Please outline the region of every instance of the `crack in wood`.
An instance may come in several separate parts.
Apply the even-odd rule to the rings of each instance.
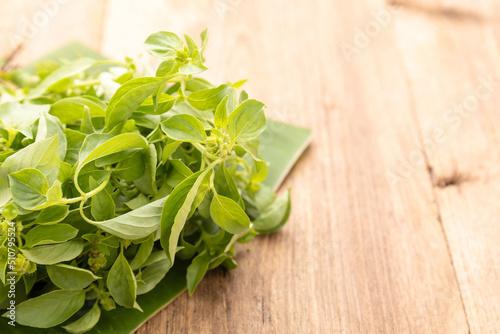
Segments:
[[[460,172],[456,170],[452,170],[451,174],[442,176],[436,179],[435,184],[438,188],[444,188],[452,186],[459,186],[464,183],[471,180],[471,177],[468,175]]]
[[[465,304],[462,291],[458,277],[457,269],[453,257],[448,236],[443,222],[440,203],[437,189],[433,185],[431,188],[433,202],[435,203],[436,207],[437,219],[447,251],[449,261],[453,272],[457,290],[460,297],[460,301],[469,333],[470,333],[470,329],[469,316]],[[436,174],[431,164],[430,158],[427,151],[425,149],[423,153],[428,174],[431,185],[435,184]],[[418,132],[420,142],[423,144],[423,135],[422,126],[416,113],[416,109],[412,107],[412,112]],[[412,87],[411,83],[407,81],[409,91],[411,91]],[[413,105],[414,105],[414,96],[410,94]]]
[[[388,5],[393,8],[414,12],[426,14],[430,16],[435,17],[447,19],[452,21],[469,22],[473,22],[477,23],[489,20],[477,12],[469,10],[451,7],[444,7],[440,6],[423,4],[418,2],[411,1],[397,0],[389,0]]]
[[[433,186],[432,190],[434,199],[437,209],[437,218],[446,246],[450,262],[453,269],[456,285],[460,299],[461,304],[464,314],[467,325],[468,333],[470,334],[471,330],[470,329],[469,315],[466,307],[462,290],[458,276],[457,269],[453,256],[452,249],[451,251],[450,243],[442,217],[441,211],[441,207],[438,196],[437,190]],[[435,177],[434,171],[432,167],[428,161],[427,165],[427,169],[432,183]],[[457,174],[456,169],[452,175],[464,175],[462,174]]]

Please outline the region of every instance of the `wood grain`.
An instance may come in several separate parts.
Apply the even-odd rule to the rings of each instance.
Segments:
[[[268,103],[271,118],[313,128],[313,143],[286,180],[283,188],[292,187],[293,211],[289,224],[278,234],[258,237],[248,248],[241,246],[237,259],[240,267],[234,271],[215,270],[209,273],[192,297],[183,294],[139,329],[136,333],[498,333],[500,329],[500,205],[500,117],[499,24],[494,15],[500,8],[495,0],[467,1],[410,0],[385,2],[380,0],[312,2],[288,1],[201,0],[197,2],[146,0],[68,2],[44,30],[33,37],[17,61],[25,62],[75,37],[115,58],[140,55],[144,38],[153,31],[168,30],[195,36],[207,26],[212,35],[207,54],[209,69],[205,77],[218,82],[249,78],[247,89],[251,95]],[[2,32],[6,31],[39,9],[41,2],[5,1],[0,6]],[[4,35],[0,41],[1,50],[9,50],[9,42]],[[471,102],[476,95],[478,106],[456,107]],[[140,64],[155,64],[146,54]],[[480,86],[491,76],[492,84]]]
[[[106,1],[92,0],[41,0],[37,1],[19,0],[2,0],[0,4],[0,13],[1,17],[0,24],[0,56],[7,54],[21,43],[22,48],[15,60],[18,65],[37,59],[43,55],[67,43],[77,40],[91,47],[99,49],[102,39],[104,7]]]
[[[500,157],[499,153],[500,95],[500,73],[498,65],[498,40],[492,32],[500,26],[485,21],[464,23],[453,20],[433,20],[428,17],[420,17],[412,21],[412,28],[422,32],[419,40],[405,33],[407,44],[404,54],[405,62],[414,95],[421,97],[415,101],[415,109],[422,127],[422,136],[430,139],[437,130],[443,132],[442,140],[434,144],[428,155],[428,162],[437,185],[436,192],[441,218],[449,243],[471,331],[475,333],[497,333],[500,329],[500,270],[498,238],[500,234],[500,209],[498,202],[500,195]],[[408,17],[397,22],[398,31],[404,30]],[[433,45],[423,53],[423,43]]]

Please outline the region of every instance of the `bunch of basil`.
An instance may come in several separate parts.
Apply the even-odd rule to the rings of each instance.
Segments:
[[[287,221],[290,210],[289,192],[276,201],[274,191],[260,184],[266,178],[267,166],[258,153],[258,137],[266,127],[265,105],[236,90],[245,82],[215,86],[204,80],[192,76],[206,70],[203,54],[208,36],[205,30],[201,35],[201,48],[186,34],[184,43],[175,33],[157,32],[146,40],[145,47],[150,54],[163,60],[154,76],[140,76],[130,58],[123,63],[82,58],[61,64],[53,61],[40,62],[35,69],[16,69],[0,75],[0,278],[0,308],[8,308],[10,283],[14,279],[17,293],[16,322],[23,325],[44,328],[60,325],[71,333],[84,333],[98,322],[102,310],[111,310],[119,306],[141,310],[135,297],[153,290],[178,259],[191,261],[187,271],[188,290],[191,294],[207,271],[221,265],[229,269],[235,268],[235,242],[248,243],[256,234],[277,231]]]

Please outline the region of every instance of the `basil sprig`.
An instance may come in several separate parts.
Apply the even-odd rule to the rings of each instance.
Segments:
[[[260,184],[267,172],[267,165],[258,152],[259,136],[266,128],[265,105],[237,90],[245,81],[217,86],[193,76],[206,70],[203,54],[208,40],[208,31],[201,33],[201,47],[187,35],[184,41],[171,32],[157,32],[144,42],[147,52],[163,61],[154,76],[142,76],[130,58],[123,63],[83,58],[61,64],[48,61],[38,64],[35,69],[16,69],[0,76],[0,309],[9,307],[10,279],[14,278],[17,294],[16,321],[22,325],[44,328],[60,325],[70,333],[85,333],[97,323],[102,312],[119,307],[141,309],[135,298],[152,290],[179,260],[190,262],[187,272],[188,291],[191,295],[207,271],[221,265],[229,269],[235,269],[236,242],[246,243],[259,233],[274,232],[282,227],[290,213],[290,193],[277,200],[274,191]]]

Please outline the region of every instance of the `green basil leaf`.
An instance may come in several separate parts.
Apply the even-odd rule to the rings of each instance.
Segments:
[[[150,255],[153,249],[154,243],[154,237],[152,234],[145,242],[141,243],[137,252],[134,258],[131,262],[130,265],[132,269],[132,270],[136,270],[140,268],[148,258]]]
[[[30,292],[37,280],[37,274],[35,271],[33,274],[27,275],[23,275],[23,279],[25,284],[26,292],[27,293],[29,294]]]
[[[41,225],[46,225],[55,224],[62,221],[68,216],[69,212],[69,207],[65,205],[53,205],[42,210],[38,215],[34,223]]]
[[[167,60],[175,58],[177,54],[177,50],[182,50],[183,46],[182,40],[175,34],[171,32],[160,31],[149,36],[144,44],[146,51],[154,57]]]
[[[240,95],[239,102],[240,103],[244,102],[244,101],[248,100],[248,96],[249,97],[247,92],[244,90],[243,90]]]
[[[158,67],[156,72],[156,76],[159,77],[163,77],[173,73],[177,71],[180,65],[180,64],[173,59],[168,59],[170,60],[163,61]]]
[[[257,137],[265,130],[266,124],[266,118],[263,110],[265,106],[264,103],[251,99],[245,101],[235,110],[230,114],[228,122],[228,131],[231,138],[238,141],[243,142],[251,140]]]
[[[86,135],[84,134],[85,137],[81,145],[78,158],[80,164],[82,164],[85,159],[95,150],[105,143],[107,141],[113,138],[113,136],[109,134],[96,134]],[[107,154],[106,149],[102,149],[101,152]],[[94,158],[94,160],[106,155],[101,155]],[[111,152],[112,154],[117,152]]]
[[[271,205],[263,211],[259,217],[253,222],[254,228],[257,232],[264,233],[272,233],[277,231],[282,228],[287,221],[290,215],[291,207],[290,190],[288,190],[287,193],[282,196]]]
[[[176,159],[173,159],[169,161],[171,167],[167,171],[167,177],[165,181],[170,187],[174,188],[178,185],[188,177],[194,173],[180,160]]]
[[[183,163],[182,160],[176,159],[171,159],[173,160],[169,160],[169,161],[172,166],[177,172],[183,176],[183,180],[184,179],[192,175],[193,174],[192,170]]]
[[[168,137],[174,140],[185,142],[196,142],[200,143],[205,141],[207,137],[203,126],[199,120],[195,117],[187,114],[181,114],[177,115],[174,115],[167,120],[161,123],[162,129]]]
[[[264,161],[260,160],[260,161],[255,160],[253,164],[251,164],[251,178],[252,182],[256,183],[260,183],[264,181],[266,179],[268,170],[268,164]]]
[[[197,109],[202,110],[215,109],[222,100],[227,94],[230,87],[229,85],[223,84],[216,88],[212,88],[195,91],[187,96],[187,100],[191,106]]]
[[[47,113],[50,107],[51,106],[45,105],[23,104],[16,102],[8,102],[0,104],[0,118],[1,122],[5,128],[15,130],[20,132],[28,138],[33,139],[32,126],[34,122],[42,115]]]
[[[29,260],[38,264],[45,265],[49,265],[72,260],[78,256],[82,252],[83,248],[83,240],[71,240],[66,242],[58,244],[52,245],[37,246],[28,250],[26,249],[21,249],[21,251]]]
[[[151,254],[143,265],[144,267],[149,266],[154,263],[167,259],[167,255],[166,255],[165,251],[161,250],[157,251],[155,251],[151,253]]]
[[[44,209],[52,205],[56,205],[60,204],[63,198],[62,190],[60,181],[56,180],[52,186],[49,189],[46,194],[47,201],[45,203],[34,208],[34,210],[39,210]]]
[[[192,75],[201,73],[207,70],[208,68],[203,65],[200,61],[196,62],[192,61],[183,65],[179,68],[179,72],[185,75]]]
[[[204,89],[210,88],[214,88],[214,87],[211,83],[206,80],[201,78],[193,77],[192,79],[187,81],[186,84],[186,90],[192,92]]]
[[[97,194],[92,197],[91,202],[91,213],[95,220],[100,221],[104,221],[115,217],[115,204],[113,199],[108,193],[106,189],[104,189]],[[91,175],[90,179],[89,184],[92,189],[98,188],[99,184]]]
[[[210,130],[214,127],[210,124],[213,123],[214,114],[212,110],[200,110],[196,109],[186,102],[181,102],[173,107],[169,114],[172,115],[178,115],[185,114],[193,116],[199,120],[202,124],[205,130]]]
[[[218,129],[224,129],[227,127],[228,121],[228,116],[227,118],[228,112],[228,96],[226,96],[218,105],[215,113],[214,124]]]
[[[161,101],[163,97],[166,97],[168,102],[166,103],[170,106],[167,110],[171,108],[175,102],[177,98],[169,95],[170,94],[164,94],[167,84],[165,81],[164,83],[160,85],[156,91],[153,94],[151,98],[153,103],[153,110],[157,112],[160,103],[160,99]],[[165,95],[167,96],[162,96]]]
[[[134,307],[136,298],[137,284],[135,276],[127,260],[121,251],[109,272],[107,279],[107,285],[110,292],[116,302],[120,305],[130,308]]]
[[[86,106],[84,106],[83,117],[81,123],[80,129],[82,133],[89,134],[95,133],[96,131],[92,122],[92,118],[90,113],[90,109]]]
[[[232,87],[228,90],[228,104],[227,106],[228,110],[228,114],[230,114],[238,107],[240,103],[238,93],[236,89]]]
[[[72,130],[68,128],[64,130],[67,142],[67,148],[66,153],[65,162],[69,163],[72,166],[78,162],[79,158],[79,153],[84,141],[87,136],[79,131]]]
[[[60,167],[57,180],[58,179],[62,184],[64,183],[70,179],[72,175],[72,165],[63,161],[60,162]]]
[[[136,152],[126,159],[119,162],[114,171],[118,174],[119,177],[129,181],[133,181],[143,176],[146,168],[144,161],[144,155],[140,152]]]
[[[192,262],[188,267],[187,272],[187,286],[189,295],[193,294],[195,289],[202,279],[206,273],[208,269],[211,258],[210,254],[205,250],[194,258]]]
[[[58,137],[60,160],[64,160],[66,154],[67,144],[63,126],[57,117],[47,114],[42,114],[39,119],[37,133],[35,141],[38,142],[42,140],[47,138],[51,138],[57,134]]]
[[[19,151],[13,155],[7,158],[0,168],[1,172],[1,175],[7,175],[13,172],[28,168],[36,168],[45,175],[49,184],[52,184],[57,179],[60,163],[58,137],[56,134],[55,136],[41,140],[30,145]]]
[[[90,67],[96,63],[96,61],[88,58],[80,58],[62,66],[54,71],[46,77],[44,79],[38,86],[33,89],[27,94],[26,99],[33,99],[40,96],[48,90],[54,85],[66,78],[73,76],[86,70]]]
[[[239,192],[236,184],[233,178],[230,174],[225,165],[226,164],[222,164],[215,173],[214,184],[217,193],[221,195],[229,198],[238,203],[239,206],[244,210],[244,203]]]
[[[230,258],[226,259],[225,260],[222,264],[223,267],[229,270],[233,270],[237,268],[238,266],[238,265],[234,259]]]
[[[70,225],[66,224],[57,224],[55,225],[40,225],[33,228],[25,235],[26,242],[23,247],[28,248],[40,245],[54,244],[59,243],[65,242],[76,237],[79,230]]]
[[[133,113],[130,119],[134,121],[136,126],[138,127],[142,127],[144,128],[153,130],[157,128],[162,119],[163,118],[159,115],[142,114],[137,112],[138,113]]]
[[[157,153],[155,145],[150,144],[148,150],[143,154],[143,158],[145,163],[145,170],[142,176],[134,181],[135,186],[141,191],[146,194],[150,195],[154,195],[157,191],[156,181],[157,159]]]
[[[276,199],[276,195],[275,191],[271,188],[267,186],[263,185],[255,194],[255,198],[254,203],[256,207],[261,213],[265,211],[268,207],[274,203]]]
[[[98,116],[102,117],[106,116],[105,104],[97,100],[97,101],[85,96],[80,97],[70,97],[61,99],[57,101],[50,106],[50,114],[57,117],[61,122],[65,124],[69,124],[74,123],[79,121],[83,118],[84,106],[88,107],[91,117],[95,117]]]
[[[117,125],[126,121],[138,107],[160,87],[167,80],[163,77],[159,78],[153,77],[141,77],[126,82],[118,89],[111,99],[106,110],[106,119],[104,131],[109,132]]]
[[[207,28],[200,34],[202,42],[202,46],[200,50],[200,53],[203,54],[203,52],[206,48],[208,41],[209,34],[208,32],[208,28]]]
[[[137,294],[140,295],[144,294],[150,291],[155,288],[158,283],[163,279],[170,268],[170,261],[167,259],[162,259],[164,260],[157,261],[143,269],[140,276],[140,280],[146,284],[138,286],[137,290]],[[164,252],[161,253],[165,254]]]
[[[138,196],[129,201],[124,203],[124,204],[132,210],[135,210],[150,203],[150,200],[143,194],[139,194]]]
[[[87,163],[106,157],[108,157],[121,152],[126,151],[130,152],[136,150],[143,149],[147,149],[148,147],[147,141],[141,135],[134,133],[125,133],[111,138],[109,135],[99,134],[88,135],[81,148],[79,156],[79,165],[76,171],[76,175]],[[124,155],[120,158],[125,159],[127,155]],[[110,161],[118,162],[115,158]]]
[[[0,212],[1,212],[1,215],[9,221],[12,221],[16,219],[19,215],[19,210],[13,203],[9,203],[9,204],[3,207]]]
[[[16,322],[21,325],[42,328],[49,328],[61,324],[83,307],[85,300],[85,291],[76,291],[56,290],[37,297],[31,298],[19,304],[16,308]],[[5,317],[9,312],[4,314]]]
[[[163,207],[161,219],[161,244],[167,255],[167,257],[173,266],[176,251],[180,234],[191,211],[199,190],[203,183],[208,184],[207,175],[211,176],[212,170],[207,168],[206,170],[197,172],[186,179],[177,186],[168,197]]]
[[[157,104],[155,107],[155,102],[152,97],[149,97],[143,102],[138,110],[142,113],[153,115],[160,115],[165,113],[170,110],[178,99],[179,98],[175,96],[171,96],[167,94],[161,94],[157,100]]]
[[[210,214],[215,223],[225,230],[233,234],[238,234],[247,230],[250,225],[250,221],[247,215],[237,203],[231,199],[214,193],[214,195],[210,207]]]
[[[69,290],[79,290],[84,289],[92,283],[92,282],[101,278],[95,275],[90,271],[85,269],[69,265],[63,264],[57,264],[55,265],[51,265],[46,267],[50,280],[58,287],[62,289]]]
[[[65,326],[60,326],[70,333],[77,334],[82,334],[87,332],[93,328],[96,325],[100,318],[101,312],[98,301],[96,301],[94,305],[90,311],[77,320],[70,324]]]
[[[182,143],[182,142],[169,139],[166,146],[163,148],[162,157],[162,164],[166,164],[167,161]]]
[[[9,186],[8,174],[27,168],[35,168],[41,172],[47,179],[48,185],[53,184],[57,177],[59,172],[60,162],[58,140],[58,136],[54,136],[34,143],[8,157],[0,167],[0,206],[3,206],[11,197],[11,192]]]
[[[184,39],[185,37],[186,44],[191,55],[196,50],[198,50],[198,47],[196,43],[189,35],[185,34],[184,35]]]
[[[90,185],[90,176],[99,183],[108,182],[106,181],[110,178],[111,172],[110,170],[106,170],[98,169],[94,164],[90,163],[81,169],[78,175],[78,184],[83,191],[87,193],[94,189]]]
[[[25,209],[31,210],[46,203],[47,199],[46,194],[49,189],[49,185],[46,178],[39,170],[32,168],[27,168],[10,174],[9,177],[13,199],[18,205]]]
[[[160,218],[162,214],[162,208],[165,202],[166,198],[164,198],[109,220],[101,222],[95,222],[94,225],[109,233],[124,239],[133,240],[141,239],[156,231],[160,225]]]
[[[239,142],[238,145],[240,147],[247,153],[256,161],[262,161],[262,158],[259,152],[259,147],[260,143],[258,138],[257,138],[244,142]]]
[[[237,89],[243,86],[248,80],[249,79],[242,79],[244,80],[240,80],[232,84],[231,87],[235,88],[236,89]]]

